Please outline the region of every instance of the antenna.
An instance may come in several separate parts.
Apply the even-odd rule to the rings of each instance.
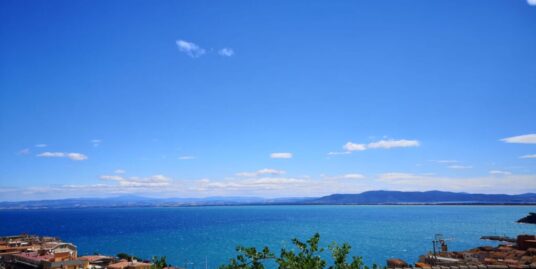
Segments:
[[[432,242],[433,244],[433,262],[436,263],[438,254],[445,253],[443,252],[448,252],[448,246],[446,242],[447,241],[451,241],[454,239],[452,238],[444,238],[443,234],[435,234],[434,239]]]

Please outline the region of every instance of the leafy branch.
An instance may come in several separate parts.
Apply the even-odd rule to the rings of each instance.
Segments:
[[[296,238],[291,241],[296,248],[296,251],[282,248],[279,256],[277,256],[266,246],[260,252],[254,247],[244,247],[240,246],[236,248],[238,254],[236,258],[231,259],[229,264],[220,266],[220,269],[265,269],[265,262],[272,260],[278,265],[278,269],[325,269],[328,262],[322,258],[321,253],[325,250],[319,246],[320,236],[317,232],[316,234],[304,243]],[[350,262],[347,261],[351,248],[349,244],[345,243],[341,245],[334,243],[328,246],[334,261],[332,265],[326,268],[330,269],[369,269],[369,267],[364,265],[361,257],[356,256],[352,256]],[[374,264],[371,269],[383,269],[377,265]]]

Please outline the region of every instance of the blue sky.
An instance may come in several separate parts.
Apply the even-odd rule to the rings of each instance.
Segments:
[[[335,193],[355,193],[376,189],[403,190],[442,190],[493,193],[536,193],[536,2],[523,0],[353,1],[44,1],[32,2],[11,0],[0,3],[0,56],[0,200],[14,200],[137,194],[157,197],[258,196],[314,196]]]

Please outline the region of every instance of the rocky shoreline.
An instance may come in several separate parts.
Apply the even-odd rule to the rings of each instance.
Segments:
[[[536,268],[536,235],[518,235],[513,243],[508,241],[496,247],[488,246],[483,246],[464,251],[447,251],[448,248],[444,240],[438,240],[438,250],[420,257],[418,262],[412,267],[400,259],[391,259],[387,261],[387,268],[408,268],[413,267],[439,269],[496,269],[519,268],[519,269]],[[502,237],[486,236],[491,239],[497,238],[501,239]]]

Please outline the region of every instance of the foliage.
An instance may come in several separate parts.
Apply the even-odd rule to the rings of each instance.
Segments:
[[[364,265],[361,257],[356,256],[352,256],[352,261],[348,264],[346,260],[351,249],[351,246],[345,242],[341,247],[334,242],[329,248],[330,248],[334,262],[334,265],[329,267],[329,269],[369,269],[369,267]],[[374,264],[372,269],[378,269],[378,265]]]
[[[239,246],[236,250],[240,253],[235,259],[231,259],[229,264],[220,266],[220,269],[264,269],[267,261],[272,260],[278,265],[278,269],[325,269],[328,262],[320,256],[324,249],[319,247],[320,236],[317,232],[315,235],[305,242],[295,239],[291,240],[296,250],[282,249],[278,257],[270,251],[268,247],[265,247],[260,251],[253,247],[248,248]],[[331,269],[369,269],[369,267],[364,265],[361,257],[353,256],[350,263],[347,260],[351,247],[349,244],[345,243],[341,245],[334,243],[329,246],[333,260],[333,264],[326,268]],[[380,267],[374,264],[372,269],[380,269]]]
[[[133,259],[138,260],[143,260],[138,257],[131,255],[130,255],[126,253],[118,253],[116,256],[120,259],[124,259],[130,261],[135,260]]]
[[[293,244],[297,247],[299,251],[297,254],[292,250],[288,250],[282,249],[280,257],[276,259],[280,269],[321,269],[325,267],[326,261],[322,259],[319,255],[323,250],[321,247],[319,250],[318,244],[321,236],[317,233],[305,243],[300,241],[297,239],[292,240]]]
[[[226,265],[220,266],[220,269],[263,269],[265,268],[263,264],[264,260],[272,259],[274,258],[274,254],[270,252],[269,247],[264,247],[261,251],[257,251],[257,249],[253,247],[245,248],[247,247],[237,246],[236,251],[240,253],[236,259],[231,259],[230,264]]]
[[[168,262],[167,264],[166,256],[159,257],[155,256],[152,259],[153,266],[152,264],[151,269],[161,269],[169,266]]]

